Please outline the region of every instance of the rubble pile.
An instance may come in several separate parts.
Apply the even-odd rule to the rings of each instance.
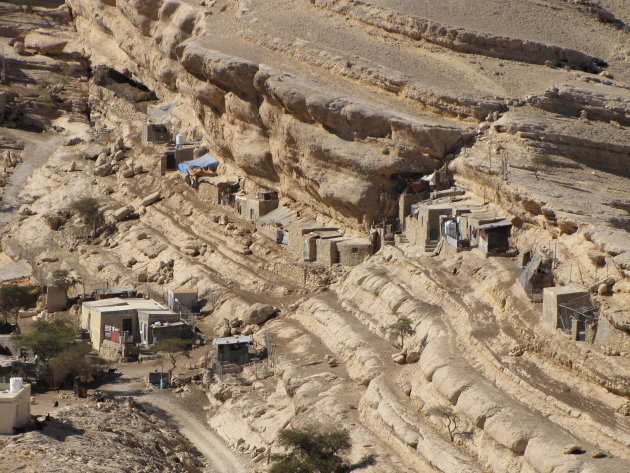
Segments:
[[[101,400],[88,400],[56,411],[53,417],[40,423],[41,430],[35,430],[14,436],[0,439],[0,464],[4,466],[11,465],[12,471],[39,473],[64,473],[70,471],[88,471],[96,473],[152,473],[158,471],[172,473],[203,472],[205,467],[200,455],[188,440],[178,433],[176,428],[153,413],[124,398]]]

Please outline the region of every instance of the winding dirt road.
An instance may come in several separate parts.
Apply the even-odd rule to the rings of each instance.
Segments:
[[[231,450],[201,419],[201,415],[194,412],[186,406],[182,399],[178,398],[170,390],[158,391],[147,390],[142,378],[150,368],[146,366],[118,365],[118,369],[123,376],[102,385],[98,390],[122,396],[133,396],[137,403],[145,404],[161,412],[162,416],[167,418],[189,441],[193,443],[199,452],[204,455],[208,465],[217,473],[248,473],[247,462]],[[201,404],[197,410],[202,411]]]

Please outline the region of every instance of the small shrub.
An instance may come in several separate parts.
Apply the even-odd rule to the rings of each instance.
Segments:
[[[382,151],[382,154],[385,155],[390,155],[390,150],[388,148],[384,148]]]
[[[104,214],[100,207],[100,204],[97,199],[90,197],[85,197],[74,201],[70,206],[71,210],[76,211],[85,223],[85,224],[91,226],[95,234],[98,229],[98,227],[104,223]]]
[[[541,166],[547,168],[555,166],[555,162],[547,155],[542,153],[537,153],[531,157],[531,161],[535,166],[534,173],[537,180],[538,178],[538,172]]]
[[[388,326],[387,330],[396,335],[400,340],[401,347],[404,344],[404,339],[405,337],[414,333],[414,330],[410,319],[406,317],[399,317],[396,322]]]

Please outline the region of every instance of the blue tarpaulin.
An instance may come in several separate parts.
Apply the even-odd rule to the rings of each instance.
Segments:
[[[215,167],[219,165],[219,161],[213,156],[209,154],[206,154],[201,157],[197,159],[180,163],[178,166],[178,170],[188,175],[190,174],[189,170],[193,168],[198,168]]]

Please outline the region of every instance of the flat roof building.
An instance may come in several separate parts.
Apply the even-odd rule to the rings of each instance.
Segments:
[[[0,435],[14,434],[14,429],[20,428],[29,422],[31,417],[30,408],[31,384],[23,384],[21,378],[12,378],[10,384],[0,384]]]
[[[139,343],[141,338],[138,320],[138,312],[142,310],[168,310],[164,306],[152,300],[146,299],[127,299],[114,298],[82,303],[81,327],[89,332],[90,339],[95,350],[99,351],[103,340],[110,340],[117,343]]]

